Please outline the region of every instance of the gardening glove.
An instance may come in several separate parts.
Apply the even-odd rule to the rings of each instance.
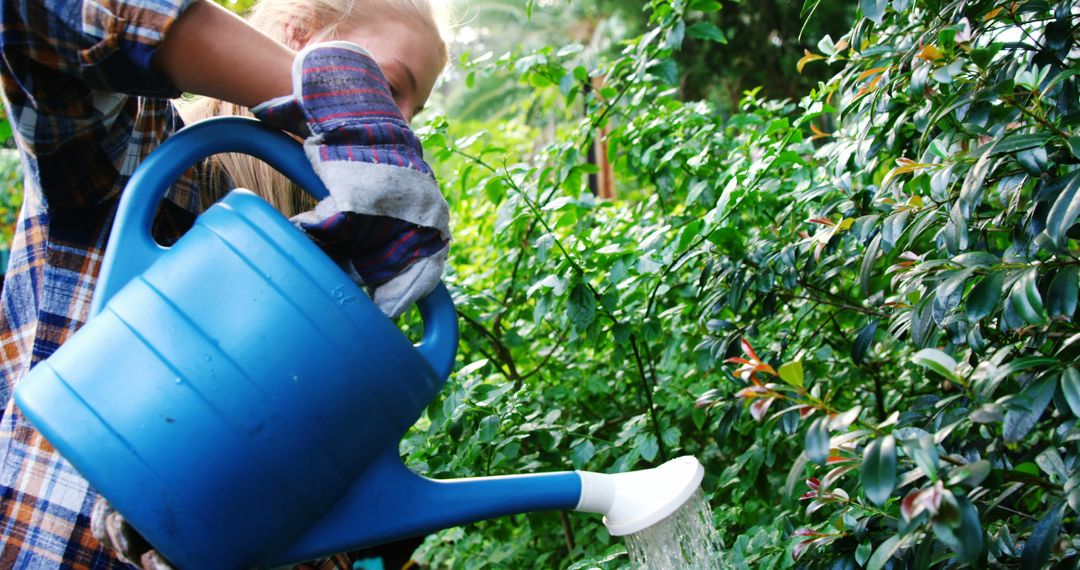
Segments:
[[[113,550],[114,554],[123,561],[143,570],[175,570],[175,568],[150,546],[148,542],[116,511],[101,497],[97,497],[91,515],[91,531],[95,539],[105,547]]]
[[[374,289],[373,300],[390,318],[399,315],[438,284],[447,255],[450,236],[448,205],[442,196],[429,166],[423,161],[421,145],[395,104],[386,80],[373,58],[361,47],[346,41],[312,44],[297,54],[292,73],[294,93],[256,106],[252,110],[258,119],[305,138],[304,149],[316,172],[331,193],[313,209],[291,218],[295,224],[307,232],[326,252],[343,263],[364,285]]]

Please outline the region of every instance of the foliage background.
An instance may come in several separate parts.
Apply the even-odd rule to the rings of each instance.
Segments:
[[[724,546],[720,567],[928,568],[1076,566],[1078,545],[1080,373],[1076,366],[1080,194],[1076,31],[1080,10],[1071,2],[964,0],[763,1],[675,0],[623,1],[479,0],[458,9],[457,58],[418,128],[453,209],[455,238],[448,276],[464,328],[457,372],[401,446],[412,467],[435,477],[457,477],[578,468],[610,472],[647,467],[681,454],[694,454],[706,465],[705,486]],[[420,551],[423,561],[438,568],[619,568],[627,565],[624,546],[609,537],[597,517],[549,511],[503,518],[433,534]],[[602,169],[598,153],[612,160],[617,197],[600,200],[589,190]]]
[[[1034,567],[1075,565],[1077,387],[1077,174],[1076,7],[1066,2],[942,2],[778,3],[790,18],[772,35],[754,27],[759,6],[737,2],[655,0],[634,18],[616,10],[585,33],[535,45],[510,25],[498,29],[523,41],[502,49],[478,39],[462,52],[444,115],[432,117],[422,133],[454,209],[455,235],[451,276],[463,324],[462,367],[403,448],[415,467],[441,477],[571,468],[613,471],[651,466],[677,454],[696,454],[707,466],[706,485],[724,543],[722,567]],[[626,556],[595,518],[540,512],[446,531],[427,541],[424,559],[441,568],[622,567]],[[527,3],[518,15],[538,28],[574,30],[561,16],[580,19],[581,4]],[[618,177],[618,198],[602,201],[589,192],[589,179],[599,171],[588,151],[601,136]]]

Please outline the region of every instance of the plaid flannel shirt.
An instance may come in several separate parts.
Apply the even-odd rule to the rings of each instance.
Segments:
[[[12,246],[6,278],[0,297],[0,514],[0,569],[51,568],[95,569],[128,567],[96,542],[89,531],[89,514],[97,496],[77,472],[37,433],[13,404],[12,389],[33,365],[49,356],[84,322],[121,190],[140,161],[182,123],[169,98],[179,94],[168,79],[150,67],[151,56],[170,25],[195,0],[3,0],[0,4],[0,81],[8,114],[21,155],[25,178],[25,196]],[[190,227],[199,206],[198,175],[192,170],[172,187],[155,223],[155,235],[166,244]],[[319,568],[349,568],[345,557],[319,562]]]

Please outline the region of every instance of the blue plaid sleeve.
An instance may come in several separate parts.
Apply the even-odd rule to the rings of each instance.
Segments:
[[[157,97],[176,97],[179,93],[170,80],[151,65],[152,55],[172,23],[195,0],[36,0],[3,0],[2,43],[5,58],[22,62],[25,78],[34,80],[28,88],[40,95],[65,85],[65,81],[50,82],[50,75],[42,72],[41,66],[84,82],[89,89],[95,91]]]
[[[0,72],[7,111],[29,175],[38,181],[49,212],[72,212],[106,203],[117,196],[122,183],[141,157],[128,150],[153,145],[157,134],[172,131],[172,124],[146,122],[156,115],[140,112],[152,100],[168,106],[162,98],[178,95],[175,85],[151,66],[152,55],[171,25],[194,0],[3,0],[0,6]],[[159,120],[170,120],[169,116],[158,114]]]

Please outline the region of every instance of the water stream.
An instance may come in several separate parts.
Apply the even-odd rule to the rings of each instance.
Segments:
[[[666,519],[637,533],[626,536],[626,543],[632,566],[635,570],[707,570],[717,568],[721,549],[718,535],[715,530],[712,512],[700,489],[678,510]]]

